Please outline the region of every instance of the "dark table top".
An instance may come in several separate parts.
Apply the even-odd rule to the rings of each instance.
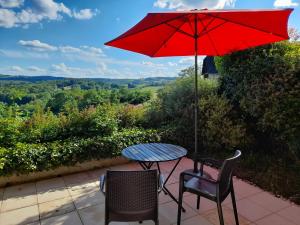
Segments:
[[[187,150],[182,147],[176,145],[160,143],[149,143],[145,144],[141,144],[130,146],[122,150],[122,155],[127,158],[135,161],[146,162],[159,162],[175,160],[181,158],[187,154]]]

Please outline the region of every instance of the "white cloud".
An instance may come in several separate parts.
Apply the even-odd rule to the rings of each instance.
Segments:
[[[83,9],[78,12],[74,11],[73,10],[73,14],[74,18],[81,20],[86,20],[90,19],[97,14],[97,10],[93,11],[90,9]]]
[[[28,66],[28,71],[29,71],[37,73],[42,73],[46,72],[46,70],[38,67],[36,66],[30,66],[29,68]]]
[[[166,63],[170,66],[177,66],[179,64],[171,62],[170,62]]]
[[[85,61],[88,60],[93,60],[98,59],[105,56],[104,52],[99,48],[91,46],[84,45],[79,47],[69,46],[71,45],[60,46],[56,46],[45,43],[38,40],[31,40],[27,41],[21,40],[18,43],[23,46],[32,50],[34,50],[40,52],[57,52],[63,54],[63,55],[68,57],[71,59],[81,59]]]
[[[201,9],[205,8],[212,9],[222,9],[226,7],[234,7],[235,5],[236,0],[187,0],[157,0],[154,2],[154,6],[159,8],[163,8],[181,10]]]
[[[22,4],[23,6],[24,0],[0,0],[0,7],[7,8],[11,8],[20,7]]]
[[[22,68],[18,66],[12,66],[11,65],[10,70],[14,72],[19,72],[17,73],[22,72],[24,71],[23,68]]]
[[[16,21],[16,17],[14,12],[10,10],[6,9],[1,9],[0,7],[0,27],[9,28],[13,27],[15,25]]]
[[[157,67],[155,68],[159,67],[163,67],[165,65],[158,63],[154,63],[150,61],[142,61],[142,63],[140,64],[150,67]]]
[[[66,6],[62,3],[58,3],[52,0],[31,0],[31,6],[24,8],[20,8],[20,10],[6,9],[0,9],[0,27],[10,28],[13,27],[20,27],[18,26],[25,27],[33,23],[38,23],[44,20],[53,20],[55,21],[60,20],[66,15],[73,18],[78,19],[90,19],[97,14],[98,10],[97,9],[93,10],[89,9],[83,9],[78,12],[73,11]],[[0,4],[3,4],[7,6],[12,6],[9,8],[16,7],[21,7],[24,1],[18,0],[20,1],[14,0],[10,1],[6,0],[0,0]]]
[[[56,51],[57,49],[57,47],[50,45],[46,43],[40,42],[39,40],[35,40],[29,41],[20,40],[18,43],[23,46],[24,46],[33,50],[40,51]]]
[[[179,60],[179,64],[190,64],[194,62],[195,60],[195,58],[193,57],[184,57]]]
[[[122,75],[116,70],[112,70],[108,69],[106,64],[102,62],[98,64],[97,65],[97,66],[93,68],[88,68],[74,67],[68,66],[64,63],[56,64],[52,64],[49,70],[48,69],[48,74],[56,76],[75,77],[122,77]]]
[[[275,0],[274,5],[274,7],[296,7],[300,4],[298,2],[294,2],[294,0]]]
[[[24,51],[10,50],[4,49],[0,49],[0,56],[3,56],[8,58],[23,59],[33,58],[34,59],[48,59],[49,57],[49,55],[47,53],[43,52]]]

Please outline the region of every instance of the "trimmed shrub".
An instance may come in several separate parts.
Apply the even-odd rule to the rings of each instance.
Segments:
[[[110,136],[101,137],[103,136],[97,136],[89,138],[72,138],[61,141],[57,141],[40,144],[17,143],[14,147],[5,148],[3,147],[0,148],[0,175],[7,175],[15,173],[20,174],[24,174],[31,172],[53,169],[59,166],[73,165],[79,162],[95,159],[112,158],[120,155],[122,149],[128,146],[139,143],[156,142],[160,142],[160,138],[155,130],[131,129],[123,129],[125,130],[113,132]]]

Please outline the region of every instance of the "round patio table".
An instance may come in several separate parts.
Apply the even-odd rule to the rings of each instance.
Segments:
[[[176,161],[176,163],[163,183],[163,191],[167,194],[178,204],[178,200],[174,196],[168,189],[166,185],[169,179],[178,165],[182,158],[187,155],[187,150],[182,147],[176,145],[160,143],[148,143],[144,144],[139,144],[128,147],[122,150],[122,155],[127,158],[134,161],[138,162],[144,170],[150,169],[155,163],[161,176],[161,170],[159,164],[163,162],[172,161]]]

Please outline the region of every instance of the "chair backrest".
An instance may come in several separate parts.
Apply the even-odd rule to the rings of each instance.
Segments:
[[[157,209],[158,201],[158,175],[157,170],[135,171],[112,171],[108,170],[106,177],[106,206],[109,211],[127,213],[134,213],[134,212],[152,209],[154,210]]]
[[[234,156],[225,160],[224,161],[221,167],[218,177],[219,188],[219,192],[220,196],[226,197],[229,192],[232,179],[232,174],[235,167],[237,161],[241,155],[241,151],[240,150],[236,150]]]

